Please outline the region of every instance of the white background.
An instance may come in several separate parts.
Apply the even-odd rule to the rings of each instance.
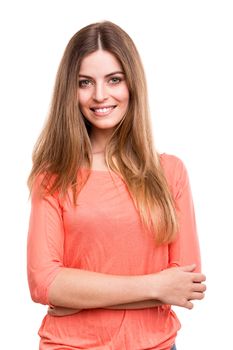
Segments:
[[[1,171],[1,241],[0,250],[1,282],[1,345],[5,349],[39,349],[37,331],[47,308],[31,302],[26,279],[26,249],[27,229],[30,205],[26,181],[31,165],[31,155],[33,146],[44,122],[47,113],[57,68],[66,44],[74,33],[87,24],[106,19],[115,22],[128,32],[136,44],[143,60],[148,81],[151,112],[156,145],[160,151],[177,155],[184,161],[189,173],[195,206],[204,272],[207,276],[208,290],[204,302],[196,302],[193,311],[176,308],[183,326],[177,338],[178,350],[214,349],[223,350],[231,348],[232,320],[232,238],[233,234],[232,215],[232,152],[233,146],[231,120],[233,116],[233,1],[184,0],[132,1],[61,1],[10,1],[0,2],[0,32],[1,58],[0,71],[1,125],[0,133]]]

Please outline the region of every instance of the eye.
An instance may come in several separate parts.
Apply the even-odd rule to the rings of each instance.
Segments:
[[[84,88],[89,86],[90,84],[91,86],[91,81],[87,79],[82,79],[84,80],[80,80],[79,83],[79,87],[82,87],[80,88],[84,87]]]
[[[109,80],[111,84],[117,84],[121,82],[122,80],[122,78],[118,77],[113,77]]]

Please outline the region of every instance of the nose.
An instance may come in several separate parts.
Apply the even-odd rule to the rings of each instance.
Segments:
[[[96,83],[93,95],[93,99],[99,102],[103,101],[107,99],[107,89],[105,85],[103,84],[105,83]]]

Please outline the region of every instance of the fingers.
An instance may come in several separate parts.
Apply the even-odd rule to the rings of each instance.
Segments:
[[[56,316],[59,317],[72,315],[81,311],[80,309],[73,309],[62,307],[49,307],[47,311],[48,314],[52,316]]]
[[[48,307],[47,313],[50,315],[55,315],[53,314],[57,312],[53,310],[55,309],[51,307]]]
[[[191,294],[191,299],[194,300],[200,300],[204,299],[205,295],[206,294],[202,293],[195,292]]]
[[[198,282],[198,283],[206,281],[206,276],[204,274],[198,273],[194,273],[193,276],[193,282]]]
[[[192,264],[190,265],[179,267],[180,270],[186,272],[191,272],[195,270],[196,266],[196,264]]]
[[[192,309],[194,305],[193,304],[191,301],[187,300],[184,305],[184,307],[190,310]]]
[[[204,274],[200,273],[193,273],[193,282],[202,282],[206,281],[206,276]],[[180,267],[179,268],[180,270],[184,272],[193,272],[195,270],[196,266],[196,264],[190,264],[192,265],[188,265]]]
[[[162,271],[160,275],[161,279],[160,286],[165,287],[165,289],[161,288],[161,295],[159,299],[166,304],[177,305],[188,309],[192,309],[194,305],[193,306],[192,300],[200,300],[204,298],[204,294],[206,287],[203,282],[207,279],[202,273],[198,273],[194,272],[196,268],[196,264],[193,264],[180,267],[175,267]]]
[[[205,292],[206,290],[206,285],[202,283],[193,283],[193,292]]]

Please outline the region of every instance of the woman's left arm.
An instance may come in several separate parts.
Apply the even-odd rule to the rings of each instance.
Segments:
[[[201,272],[201,262],[199,244],[196,223],[195,214],[191,190],[188,173],[184,164],[179,158],[177,158],[176,167],[175,166],[173,185],[173,194],[175,202],[178,219],[179,227],[177,237],[173,243],[169,245],[169,260],[170,266],[183,266],[193,264],[197,265],[196,266],[195,272]]]
[[[143,301],[139,302],[124,304],[116,305],[109,307],[104,308],[107,309],[120,310],[127,309],[140,309],[151,308],[163,305],[160,301],[154,300],[146,300],[148,301]],[[66,316],[75,314],[83,310],[81,309],[73,309],[62,307],[49,307],[48,310],[48,314],[54,316]]]

